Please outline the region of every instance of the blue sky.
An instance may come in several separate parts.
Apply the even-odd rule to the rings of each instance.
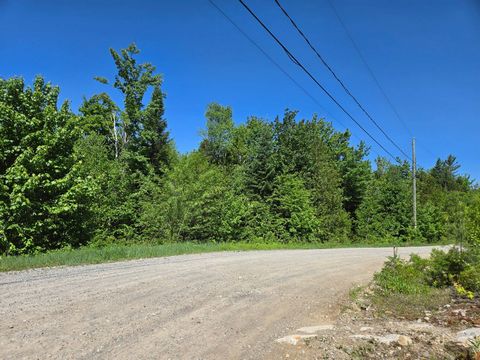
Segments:
[[[69,99],[76,110],[83,97],[107,90],[118,100],[118,94],[93,80],[96,75],[113,77],[114,67],[108,51],[110,47],[119,49],[134,41],[142,51],[139,60],[152,62],[164,77],[164,90],[167,94],[166,113],[170,131],[180,151],[189,151],[198,145],[207,104],[214,101],[232,106],[236,123],[244,122],[249,114],[272,119],[286,108],[300,110],[300,117],[311,117],[314,112],[325,117],[341,130],[338,120],[383,156],[382,151],[325,96],[281,51],[236,0],[214,0],[228,15],[277,62],[321,103],[322,107],[308,97],[281,72],[206,0],[165,1],[61,0],[0,0],[0,77],[22,76],[30,83],[37,73],[61,87],[61,99]],[[430,167],[438,156],[444,158],[450,153],[457,155],[463,171],[480,180],[480,2],[475,0],[332,0],[376,76],[410,130],[417,137],[419,166]],[[283,0],[282,4],[373,117],[406,151],[410,151],[411,135],[396,118],[365,68],[326,0],[305,1]],[[346,95],[291,26],[272,0],[245,0],[294,53],[356,118],[392,153],[399,154]]]

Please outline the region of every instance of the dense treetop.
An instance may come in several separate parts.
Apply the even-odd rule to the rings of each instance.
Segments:
[[[379,157],[374,167],[367,158],[369,148],[363,143],[352,146],[349,132],[338,132],[323,118],[299,119],[296,112],[286,109],[283,115],[271,120],[251,117],[239,125],[234,125],[232,108],[214,103],[207,106],[203,140],[198,149],[187,154],[178,154],[167,130],[161,79],[153,65],[136,63],[138,49],[133,44],[119,52],[110,49],[116,70],[113,82],[98,76],[100,82],[123,94],[123,104],[115,104],[107,91],[84,100],[77,114],[67,104],[58,104],[59,89],[38,76],[30,87],[20,78],[0,79],[0,254],[23,254],[69,246],[100,245],[113,242],[236,241],[263,242],[401,242],[478,241],[480,230],[480,194],[469,178],[458,174],[459,164],[454,156],[438,160],[433,168],[418,170],[418,227],[414,230],[412,223],[411,169],[408,163],[395,164]]]

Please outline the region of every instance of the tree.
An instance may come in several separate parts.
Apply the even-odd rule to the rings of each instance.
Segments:
[[[273,192],[273,182],[276,174],[274,134],[272,125],[258,118],[252,117],[248,119],[245,129],[245,145],[246,149],[245,160],[243,165],[245,174],[245,189],[251,198],[257,200],[265,200]]]
[[[455,190],[462,191],[468,191],[471,185],[471,181],[468,177],[460,176],[456,173],[460,167],[457,161],[455,156],[449,155],[446,160],[437,159],[435,166],[431,169],[430,173],[438,184],[446,191],[451,191]]]
[[[295,121],[296,112],[292,112],[287,110],[282,120],[277,119],[274,123],[276,145],[277,173],[282,173],[298,174],[302,179],[307,189],[311,194],[317,217],[321,225],[319,238],[323,241],[345,239],[350,232],[351,225],[348,216],[343,207],[342,179],[335,161],[335,155],[332,150],[330,142],[334,133],[324,121],[315,117],[310,120]]]
[[[157,173],[162,171],[165,166],[169,165],[170,160],[169,142],[170,144],[169,135],[166,129],[168,125],[164,119],[164,96],[158,84],[154,88],[151,101],[147,106],[144,112],[143,117],[144,117],[140,143],[140,153],[147,158],[153,166]]]
[[[478,249],[480,246],[480,191],[477,189],[472,195],[471,199],[467,207],[466,212],[466,233],[467,241]]]
[[[226,165],[232,162],[232,143],[234,124],[232,116],[232,109],[229,107],[225,107],[216,103],[212,103],[208,105],[205,116],[207,120],[207,128],[203,135],[204,139],[202,142],[201,147],[212,162],[221,165]]]
[[[93,215],[90,219],[84,219],[86,226],[93,229],[89,241],[98,244],[103,244],[117,242],[134,241],[139,239],[138,226],[141,192],[144,185],[150,181],[150,177],[138,172],[130,173],[127,162],[123,160],[125,153],[121,153],[119,158],[112,158],[111,153],[105,138],[96,134],[92,134],[78,140],[75,145],[74,156],[77,162],[75,169],[75,177],[84,178],[94,190],[95,195],[91,202],[90,208]]]
[[[384,242],[397,241],[405,241],[412,223],[411,210],[411,192],[410,179],[411,177],[408,163],[394,165],[382,158],[377,158],[377,168],[369,182],[367,192],[364,200],[357,211],[356,231],[358,236],[363,240]]]
[[[311,242],[318,241],[320,222],[316,216],[316,212],[312,202],[311,194],[305,187],[303,182],[299,177],[292,174],[287,174],[276,177],[274,184],[274,190],[269,200],[273,211],[277,216],[281,225],[284,230],[277,233],[277,237],[284,241],[292,240],[302,242]]]
[[[79,118],[81,126],[85,135],[97,134],[103,137],[115,158],[119,156],[122,144],[119,132],[119,109],[107,93],[101,93],[84,100],[79,110],[81,116]]]
[[[140,52],[134,43],[119,52],[113,49],[109,49],[118,70],[113,85],[116,89],[120,90],[124,96],[124,109],[120,113],[116,130],[122,142],[122,146],[128,153],[124,156],[132,171],[140,171],[145,174],[148,172],[148,165],[152,166],[157,173],[161,172],[163,167],[168,165],[169,141],[166,122],[164,118],[164,95],[161,90],[162,79],[160,75],[155,75],[155,67],[149,63],[137,64],[135,57]],[[146,92],[149,88],[153,88],[152,97],[150,102],[146,107],[143,103]],[[109,81],[101,77],[95,79],[107,85]]]
[[[140,225],[144,228],[144,235],[148,238],[153,238],[159,241],[233,241],[242,239],[248,210],[248,201],[244,196],[235,192],[227,175],[216,165],[209,163],[205,155],[199,152],[196,152],[183,156],[173,168],[167,171],[161,187],[151,187],[149,196],[144,199]]]
[[[84,178],[75,176],[76,163],[73,154],[74,145],[81,132],[77,125],[77,117],[70,111],[67,102],[58,110],[57,105],[59,89],[45,82],[42,77],[37,77],[32,87],[25,87],[23,79],[0,80],[0,155],[0,199],[1,247],[0,251],[12,254],[28,253],[66,246],[76,246],[86,243],[89,239],[90,231],[84,227],[84,220],[90,216],[89,200],[94,196],[94,190]]]

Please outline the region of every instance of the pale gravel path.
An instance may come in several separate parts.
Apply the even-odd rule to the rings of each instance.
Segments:
[[[392,252],[391,248],[353,249],[252,251],[248,252],[229,252],[176,256],[106,264],[33,270],[0,274],[0,359],[259,359],[275,356],[278,347],[274,340],[290,333],[298,327],[330,323],[339,311],[338,303],[354,284],[366,284]],[[431,247],[400,248],[400,255],[406,255],[413,252],[423,255],[430,253]]]

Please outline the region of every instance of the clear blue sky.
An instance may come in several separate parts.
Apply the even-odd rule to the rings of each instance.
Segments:
[[[84,0],[80,1],[58,0],[0,0],[0,77],[22,76],[30,83],[36,74],[41,74],[48,80],[60,86],[62,99],[69,99],[76,110],[83,97],[107,90],[92,78],[97,75],[112,77],[115,71],[107,48],[122,48],[134,41],[142,51],[140,60],[152,62],[164,77],[164,89],[167,93],[166,114],[170,131],[180,151],[189,151],[198,145],[207,103],[214,101],[233,106],[235,122],[244,122],[250,114],[272,119],[286,108],[300,110],[300,116],[309,117],[314,113],[327,117],[339,130],[344,128],[333,119],[338,119],[377,151],[382,153],[301,71],[297,69],[251,18],[236,0],[215,0],[242,28],[323,105],[322,109],[300,90],[205,0],[165,1]],[[378,79],[419,143],[418,160],[420,166],[430,167],[437,157],[445,157],[450,153],[456,155],[465,172],[480,180],[480,1],[474,0],[332,0]],[[371,114],[406,151],[410,151],[410,135],[394,116],[357,55],[326,0],[305,1],[283,0],[283,4],[322,54]],[[295,32],[272,0],[247,0],[247,2],[324,84],[391,152],[398,153],[346,96]]]

